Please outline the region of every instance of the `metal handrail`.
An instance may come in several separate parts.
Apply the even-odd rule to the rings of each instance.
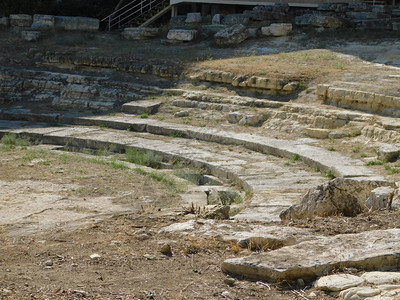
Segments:
[[[107,21],[108,23],[108,30],[110,30],[117,25],[119,29],[123,26],[132,21],[138,18],[149,11],[157,7],[167,0],[134,0],[121,8],[117,10],[102,20],[102,22]],[[136,15],[136,17],[132,17]],[[154,5],[152,4],[157,3]]]

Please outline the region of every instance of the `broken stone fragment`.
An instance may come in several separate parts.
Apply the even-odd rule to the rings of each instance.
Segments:
[[[335,179],[311,189],[307,193],[298,204],[292,206],[281,213],[280,216],[282,220],[309,218],[312,218],[317,216],[322,217],[337,215],[342,215],[350,217],[359,214],[367,209],[365,203],[370,196],[372,190],[384,186],[395,188],[396,187],[394,182],[375,180],[363,180],[344,178],[337,178]]]
[[[392,203],[392,201],[395,191],[395,189],[391,187],[380,187],[371,191],[371,194],[365,203],[366,206],[371,210],[375,210],[379,209],[390,208]]]
[[[349,274],[334,274],[336,275],[331,275],[322,277],[317,280],[314,286],[319,289],[321,290],[328,291],[333,291],[335,292],[344,290],[353,287],[360,285],[365,281],[364,279],[358,276],[353,275]]]
[[[378,158],[378,159],[387,162],[392,162],[396,161],[399,157],[400,153],[400,145],[396,144],[387,144],[380,147],[379,148],[377,152]]]
[[[218,32],[214,35],[215,41],[217,45],[222,46],[229,46],[239,44],[248,38],[249,34],[247,29],[246,26],[245,26],[241,24],[237,24],[225,29]]]
[[[292,24],[288,23],[274,23],[269,26],[263,27],[261,29],[262,35],[268,36],[272,36],[276,37],[285,36],[289,34],[292,30],[293,27]]]

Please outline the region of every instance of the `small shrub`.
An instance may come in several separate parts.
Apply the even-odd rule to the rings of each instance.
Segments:
[[[139,116],[139,117],[143,119],[145,119],[149,117],[149,114],[148,113],[144,113]]]
[[[325,174],[325,178],[326,177],[330,179],[334,179],[335,177],[335,176],[332,170],[328,170]]]
[[[176,131],[173,132],[168,135],[171,137],[183,137],[181,138],[185,137],[185,134],[181,132],[174,132]]]
[[[330,148],[329,146],[327,150],[330,151],[336,151],[336,148],[332,146],[330,146]]]
[[[135,149],[133,148],[134,149],[129,149],[126,153],[126,160],[129,162],[154,168],[158,169],[161,166],[162,158],[161,156],[156,154],[153,152]]]
[[[111,168],[116,169],[125,170],[123,169],[128,169],[128,166],[121,162],[113,160],[113,161],[110,162],[110,164]]]
[[[383,165],[383,161],[377,160],[372,160],[368,162],[367,161],[366,166],[368,166]]]
[[[0,149],[3,151],[10,151],[16,148],[17,147],[22,147],[20,148],[25,149],[32,144],[31,143],[28,138],[21,138],[16,136],[18,135],[14,134],[6,134],[1,138],[0,143]]]
[[[301,159],[300,155],[298,154],[294,154],[293,156],[292,154],[291,161],[294,162],[302,160]]]
[[[353,148],[352,151],[354,153],[359,153],[361,149],[358,145],[357,147]]]
[[[385,165],[385,169],[387,172],[387,174],[391,175],[400,173],[400,169],[396,167],[392,167],[388,165]]]

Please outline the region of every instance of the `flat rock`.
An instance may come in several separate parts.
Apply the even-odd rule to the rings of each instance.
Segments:
[[[336,275],[331,275],[322,277],[317,280],[314,286],[319,289],[321,290],[328,291],[333,291],[335,292],[344,290],[353,287],[360,285],[365,281],[364,279],[358,276],[353,275],[349,274],[334,274]]]
[[[32,25],[33,19],[31,15],[21,14],[11,14],[9,17],[10,22],[11,26],[16,27],[29,27]]]
[[[197,30],[193,30],[177,29],[172,29],[168,31],[167,38],[168,40],[185,41],[190,41],[194,40],[197,36],[198,32]]]
[[[343,234],[332,237],[327,237],[312,241],[303,242],[293,246],[288,246],[266,253],[239,258],[228,259],[222,265],[222,269],[225,273],[247,277],[266,281],[293,280],[300,278],[304,280],[311,280],[326,275],[335,268],[342,267],[351,267],[369,270],[382,270],[396,268],[400,261],[400,229],[390,229],[386,230],[381,230],[365,232],[357,234]]]
[[[21,38],[26,41],[35,41],[39,40],[40,36],[41,36],[41,32],[39,31],[22,31],[21,34]]]
[[[149,101],[143,100],[139,100],[141,101],[134,101],[127,103],[123,104],[122,109],[122,111],[126,113],[141,114],[147,113],[150,114],[156,113],[161,104],[161,102]]]
[[[97,31],[99,28],[100,23],[99,19],[86,17],[81,17],[61,16],[55,16],[55,26],[60,29],[70,31]]]
[[[55,17],[52,15],[47,15],[35,14],[33,17],[33,23],[31,27],[34,29],[39,30],[45,30],[53,28],[55,25]]]
[[[366,282],[377,285],[400,283],[400,272],[383,272],[376,271],[372,272],[367,272],[362,275],[361,278],[365,279]]]
[[[375,296],[380,294],[381,292],[379,289],[370,287],[354,287],[341,291],[339,295],[339,296],[344,299],[354,300],[363,299]]]
[[[159,32],[159,28],[139,27],[132,27],[130,28],[125,28],[121,35],[122,38],[128,40],[139,40],[148,39],[157,36]]]

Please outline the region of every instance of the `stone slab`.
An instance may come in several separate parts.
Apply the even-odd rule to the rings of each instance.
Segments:
[[[358,276],[353,275],[349,274],[334,274],[336,275],[331,275],[322,277],[317,280],[314,286],[315,287],[321,290],[328,291],[333,291],[335,292],[344,290],[353,287],[360,285],[365,281],[364,279]]]
[[[32,24],[33,20],[31,15],[21,14],[11,14],[9,17],[10,21],[10,25],[14,27],[30,27]]]
[[[100,23],[99,19],[86,17],[81,17],[61,16],[56,16],[55,19],[55,26],[60,29],[68,31],[98,31]]]
[[[374,272],[367,272],[365,273],[361,276],[366,282],[377,285],[400,283],[400,272],[382,272],[376,271]]]
[[[184,41],[192,41],[197,37],[198,31],[196,30],[175,29],[174,29],[169,30],[169,31],[167,35],[167,39],[169,40]]]
[[[152,114],[156,113],[161,104],[161,102],[151,101],[142,100],[140,101],[134,101],[127,103],[123,104],[122,109],[122,111],[126,113],[140,114],[149,113],[147,114]]]
[[[299,278],[306,280],[311,280],[326,275],[335,268],[342,267],[351,267],[369,270],[386,270],[398,267],[400,262],[400,229],[383,230],[371,231],[358,234],[344,234],[326,238],[315,241],[306,241],[293,246],[284,247],[267,253],[239,258],[228,259],[222,265],[222,269],[225,273],[247,277],[266,281],[289,280],[295,280]]]

